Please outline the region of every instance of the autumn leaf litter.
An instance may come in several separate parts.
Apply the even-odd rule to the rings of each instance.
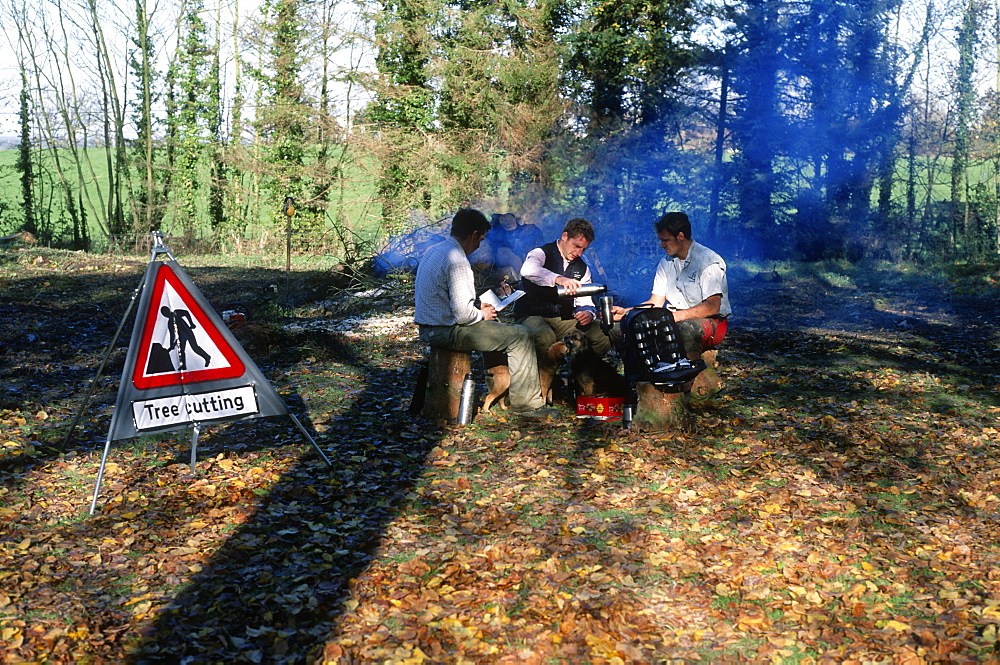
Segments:
[[[960,283],[861,282],[848,290],[799,274],[779,284],[758,283],[748,274],[733,280],[741,309],[720,359],[727,390],[711,404],[697,408],[690,431],[643,434],[567,416],[547,426],[524,425],[501,413],[479,417],[471,427],[441,426],[413,418],[406,411],[421,349],[405,304],[386,313],[315,317],[290,322],[296,343],[257,360],[336,463],[329,470],[283,419],[214,426],[203,436],[196,475],[188,470],[188,431],[114,445],[98,516],[85,515],[117,379],[103,383],[75,445],[58,450],[81,393],[56,384],[63,366],[94,368],[100,347],[64,348],[58,334],[62,305],[32,310],[41,290],[112,312],[121,296],[76,281],[101,270],[31,272],[22,265],[3,274],[2,324],[8,339],[32,333],[45,352],[6,351],[2,374],[20,393],[0,404],[0,519],[0,642],[7,662],[634,662],[699,661],[808,662],[995,662],[1000,620],[1000,470],[997,381],[996,286],[965,298]],[[116,321],[110,315],[92,336],[107,339]],[[247,294],[260,287],[243,274]],[[118,293],[134,286],[126,273]]]

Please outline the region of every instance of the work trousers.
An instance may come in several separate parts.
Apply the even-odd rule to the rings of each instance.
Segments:
[[[536,354],[539,359],[544,358],[548,350],[557,340],[561,339],[575,330],[581,330],[589,342],[593,351],[602,356],[611,349],[611,339],[601,329],[596,319],[585,328],[579,328],[576,319],[563,319],[555,317],[530,316],[518,322],[530,331],[533,339]]]
[[[512,410],[516,412],[543,407],[546,402],[542,399],[536,358],[530,332],[523,326],[484,320],[470,325],[438,326],[419,325],[419,337],[432,346],[459,351],[496,351],[506,353],[510,375],[509,397]]]

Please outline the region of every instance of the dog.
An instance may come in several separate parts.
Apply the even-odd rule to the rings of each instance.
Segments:
[[[502,409],[506,409],[509,405],[509,396],[510,374],[506,354],[502,352],[483,352],[482,356],[484,361],[486,381],[488,392],[484,399],[482,411],[486,413],[495,403]]]
[[[541,393],[545,398],[546,405],[554,402],[554,385],[561,364],[568,359],[571,371],[580,394],[586,395],[627,396],[628,386],[625,380],[612,365],[592,351],[584,334],[578,331],[574,331],[550,346],[545,355],[539,362],[539,374]],[[509,394],[510,376],[505,353],[500,352],[483,352],[488,393],[484,399],[482,410],[486,411],[496,404],[502,409],[509,407]]]
[[[625,378],[613,365],[590,349],[586,348],[573,356],[570,360],[570,369],[580,395],[614,397],[627,397],[629,393],[629,387]]]
[[[550,346],[544,358],[539,361],[539,376],[542,394],[548,404],[552,404],[554,400],[554,392],[553,388],[561,364],[568,358],[572,358],[588,349],[589,345],[585,336],[580,331],[573,331]]]
[[[545,404],[551,404],[553,400],[553,385],[561,363],[567,356],[586,345],[586,341],[582,334],[574,333],[551,345],[545,355],[539,362],[539,374],[541,393],[545,398]],[[510,376],[506,355],[501,352],[483,352],[486,380],[488,392],[484,399],[482,411],[487,411],[496,404],[502,409],[509,407],[509,394]]]

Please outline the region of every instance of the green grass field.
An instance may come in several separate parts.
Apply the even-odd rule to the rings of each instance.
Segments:
[[[379,208],[374,202],[375,187],[374,164],[369,156],[363,155],[359,160],[345,162],[346,175],[331,194],[327,222],[324,227],[307,230],[296,228],[293,234],[299,243],[320,246],[325,249],[340,242],[332,231],[334,218],[348,231],[348,237],[362,243],[374,242],[380,231]],[[254,194],[255,186],[252,178],[245,177],[243,203],[239,210],[228,212],[234,225],[242,230],[239,242],[225,242],[227,251],[241,253],[258,253],[262,247],[273,248],[284,244],[283,221],[280,217],[283,197],[275,198],[266,194]],[[102,148],[89,148],[82,165],[85,174],[83,180],[88,183],[84,195],[90,237],[98,250],[105,248],[108,244],[104,213],[108,196],[108,172],[107,155]],[[17,232],[23,228],[20,175],[16,169],[18,150],[0,150],[0,235]],[[41,198],[41,208],[53,211],[50,217],[57,220],[61,228],[68,228],[61,191],[54,189],[57,178],[51,154],[41,161],[41,172],[36,178],[36,196]],[[181,236],[185,232],[184,213],[178,200],[170,200],[161,228],[169,235]],[[195,238],[211,238],[206,199],[199,202]],[[69,151],[63,150],[60,155],[64,169],[72,165]],[[80,181],[73,177],[74,184]]]
[[[228,212],[231,228],[220,236],[214,235],[209,225],[206,192],[198,192],[197,221],[192,234],[187,231],[186,216],[176,192],[168,203],[161,228],[168,236],[192,236],[195,241],[182,243],[185,254],[218,253],[220,249],[228,257],[250,256],[284,267],[286,238],[281,208],[282,197],[259,189],[250,176],[245,176],[238,204],[231,204]],[[344,175],[331,195],[325,224],[307,228],[301,215],[293,221],[292,254],[330,258],[334,263],[348,256],[369,257],[383,238],[380,208],[376,200],[377,164],[371,155],[357,151],[354,159],[344,160]],[[105,217],[108,178],[107,157],[102,148],[89,148],[87,152],[85,202],[92,251],[119,253],[140,256],[147,252],[148,238],[129,235],[109,237]],[[19,151],[11,149],[0,151],[0,236],[23,229],[20,178],[15,166]],[[50,211],[47,218],[56,220],[56,231],[40,238],[44,244],[66,245],[70,227],[49,155],[42,163],[40,175],[36,179],[38,208]],[[934,161],[936,183],[930,193],[937,205],[950,199],[948,159]],[[989,183],[992,176],[989,164],[970,168],[970,183]],[[898,202],[905,196],[906,163],[900,160],[894,194]],[[942,221],[925,234],[915,231],[902,235],[909,237],[937,237],[948,224]],[[930,163],[926,157],[921,164],[920,177],[926,177]],[[64,169],[69,161],[69,151],[62,152]],[[918,197],[926,197],[926,187],[920,186]],[[948,216],[938,205],[934,214]],[[918,209],[926,205],[918,198]],[[798,174],[803,178],[810,177],[806,172]],[[798,186],[807,186],[803,179]]]

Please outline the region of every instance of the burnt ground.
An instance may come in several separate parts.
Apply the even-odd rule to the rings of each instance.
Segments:
[[[867,266],[851,269],[849,281],[814,267],[802,266],[799,275],[776,283],[767,281],[768,273],[734,281],[740,309],[730,341],[736,354],[746,353],[755,358],[766,352],[775,362],[794,365],[794,357],[827,353],[845,346],[856,352],[837,359],[839,363],[862,361],[860,365],[878,365],[906,372],[921,372],[958,381],[960,385],[1000,386],[1000,338],[997,325],[1000,312],[1000,284],[995,267],[962,269],[950,277],[917,269],[901,271]]]

